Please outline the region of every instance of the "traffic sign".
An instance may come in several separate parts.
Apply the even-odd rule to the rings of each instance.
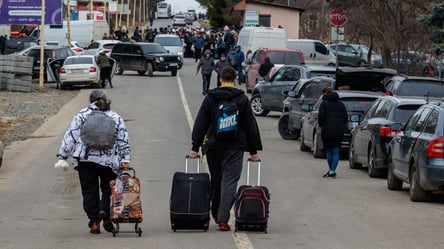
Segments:
[[[347,21],[348,17],[346,12],[342,9],[334,9],[330,11],[329,16],[329,20],[332,25],[336,27],[339,27],[344,25]]]

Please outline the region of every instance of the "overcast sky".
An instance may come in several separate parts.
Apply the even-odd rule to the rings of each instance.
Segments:
[[[203,12],[203,13],[206,12],[204,8],[201,8],[199,3],[197,1],[193,0],[166,0],[167,3],[171,4],[172,11],[173,13],[180,12],[185,12],[189,9],[195,9],[196,13]]]

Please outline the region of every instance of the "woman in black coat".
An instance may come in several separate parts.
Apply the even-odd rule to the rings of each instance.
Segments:
[[[339,161],[339,150],[344,133],[344,128],[348,120],[348,115],[345,106],[339,99],[339,95],[333,91],[331,87],[327,87],[323,89],[322,102],[319,109],[318,122],[321,129],[321,136],[326,153],[326,156],[329,167],[329,171],[323,177],[335,177],[336,175],[335,171]]]

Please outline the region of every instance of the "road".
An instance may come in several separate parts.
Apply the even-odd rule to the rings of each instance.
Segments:
[[[133,234],[120,234],[115,238],[102,230],[100,235],[89,234],[88,221],[82,209],[82,202],[77,173],[73,170],[63,172],[53,168],[64,131],[76,112],[87,104],[90,89],[83,90],[56,115],[52,117],[28,140],[14,144],[7,148],[3,166],[0,170],[0,247],[7,249],[99,248],[114,249],[140,248],[183,249],[207,248],[218,249],[252,249],[335,248],[339,249],[356,248],[371,249],[412,248],[442,248],[444,244],[442,233],[443,202],[414,203],[409,200],[407,189],[397,192],[387,190],[385,179],[368,178],[366,170],[350,170],[345,159],[339,162],[337,179],[321,178],[327,169],[326,160],[314,159],[310,153],[299,152],[299,141],[287,141],[280,138],[277,130],[278,112],[258,119],[265,150],[259,153],[263,163],[262,181],[271,191],[271,202],[268,234],[250,232],[246,233],[220,232],[211,220],[209,232],[193,231],[179,231],[175,233],[170,229],[168,204],[173,173],[184,169],[184,156],[190,149],[190,123],[195,116],[202,100],[200,76],[194,74],[196,65],[192,59],[186,59],[184,67],[175,78],[168,73],[156,72],[154,77],[140,76],[135,72],[127,72],[114,78],[114,88],[105,91],[112,100],[112,108],[124,117],[131,138],[132,150],[132,165],[136,170],[141,183],[144,218],[142,224],[143,234],[140,238]],[[131,230],[134,226],[122,223],[121,230]],[[245,168],[240,183],[245,184]],[[187,119],[187,112],[193,118]],[[216,85],[214,76],[212,86]]]

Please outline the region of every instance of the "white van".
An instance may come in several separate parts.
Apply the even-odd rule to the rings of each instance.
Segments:
[[[321,65],[336,66],[336,58],[334,54],[330,52],[330,50],[326,47],[324,43],[318,40],[306,39],[287,39],[286,46],[287,49],[298,50],[302,51],[304,55],[305,64],[310,65]]]
[[[245,54],[249,49],[254,53],[257,49],[262,48],[285,49],[286,45],[286,34],[285,30],[281,28],[263,27],[245,27],[240,30],[238,37],[237,45],[241,46],[242,52],[243,50]]]

